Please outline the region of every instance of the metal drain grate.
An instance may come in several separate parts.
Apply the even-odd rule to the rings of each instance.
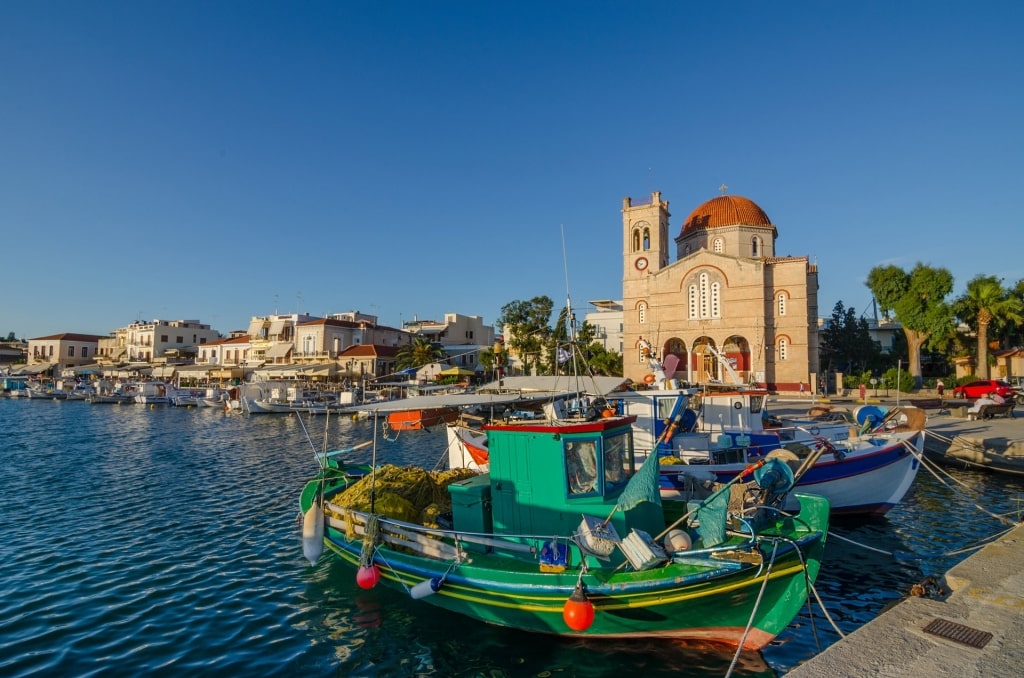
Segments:
[[[982,649],[992,638],[994,634],[982,631],[957,623],[941,619],[933,619],[923,630],[927,633],[975,648]]]

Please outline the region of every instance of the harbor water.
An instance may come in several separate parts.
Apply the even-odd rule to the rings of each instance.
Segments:
[[[351,461],[435,465],[445,454],[445,431],[404,432],[389,441],[376,433],[372,421],[308,415],[237,416],[214,408],[190,409],[0,398],[0,672],[5,676],[201,675],[410,676],[611,676],[627,672],[647,676],[722,676],[735,660],[732,651],[655,641],[613,643],[541,637],[475,623],[381,586],[368,592],[356,587],[354,572],[327,554],[313,567],[302,556],[297,498],[304,481],[316,471],[315,452],[377,439],[376,445],[357,452]],[[944,483],[923,469],[905,500],[883,519],[835,523],[816,588],[831,618],[845,634],[872,619],[928,575],[939,576],[971,552],[964,551],[1007,528],[990,515],[1019,512],[1024,483],[1019,479],[954,469]],[[734,676],[779,676],[839,638],[816,603],[761,653],[743,653],[731,670]]]

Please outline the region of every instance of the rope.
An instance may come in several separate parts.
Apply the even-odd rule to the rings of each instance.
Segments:
[[[904,444],[907,448],[919,461],[923,468],[927,469],[942,485],[955,494],[969,502],[976,508],[983,513],[997,520],[1004,525],[1015,526],[1017,523],[990,511],[972,500],[964,494],[952,487],[941,478],[936,471],[937,466],[925,458],[915,447],[904,441]],[[943,471],[948,477],[953,478],[949,474]]]
[[[763,598],[770,576],[777,550],[778,542],[774,540],[771,557],[760,589],[749,619],[731,663],[725,677],[729,678],[734,670],[742,652],[743,646],[748,636],[760,604]]]
[[[365,533],[360,558],[360,567],[368,567],[372,564],[376,545],[379,539],[380,534],[379,517],[375,514],[367,514],[366,518]]]

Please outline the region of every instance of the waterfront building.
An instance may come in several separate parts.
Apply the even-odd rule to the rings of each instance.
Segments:
[[[313,320],[312,315],[293,313],[291,314],[276,314],[264,316],[252,316],[247,334],[251,344],[249,359],[262,364],[290,364],[293,351],[297,325]]]
[[[111,337],[103,337],[102,346],[98,359],[101,364],[129,362],[153,362],[157,359],[194,360],[203,344],[220,338],[220,333],[198,320],[167,320],[155,319],[151,321],[136,321],[125,327],[116,329]]]
[[[97,335],[73,333],[61,333],[48,336],[29,339],[27,353],[29,366],[46,367],[50,369],[56,368],[54,375],[59,374],[64,368],[80,366],[93,363],[97,353],[99,342],[103,337]]]
[[[252,348],[248,335],[238,335],[208,342],[199,347],[199,352],[196,360],[196,364],[218,365],[228,367],[254,367],[259,366],[259,362],[249,363],[249,354]]]
[[[338,376],[359,381],[374,379],[396,373],[398,347],[371,344],[361,344],[352,346],[342,351],[338,358]]]
[[[626,197],[622,202],[624,376],[640,381],[649,372],[644,347],[648,342],[660,358],[675,355],[679,367],[668,377],[691,383],[733,380],[733,372],[741,382],[783,391],[796,391],[816,387],[818,364],[818,269],[806,256],[777,256],[777,229],[763,209],[746,197],[723,194],[701,204],[688,215],[675,239],[675,258],[670,255],[669,203],[656,191],[648,198],[637,200]]]
[[[456,313],[445,313],[443,321],[413,319],[403,323],[403,328],[415,337],[423,336],[440,345],[449,357],[448,364],[482,373],[484,368],[479,361],[480,351],[492,348],[495,338],[494,326],[485,324],[481,316],[467,316]]]
[[[313,319],[298,325],[296,331],[295,350],[292,355],[292,362],[315,364],[339,361],[339,357],[350,347],[366,345],[395,348],[410,341],[410,334],[397,328],[377,324],[376,316],[370,316],[357,312],[333,314],[327,318]]]
[[[621,301],[611,300],[595,300],[588,303],[595,309],[587,312],[584,317],[584,321],[595,328],[595,334],[594,341],[601,344],[605,350],[624,355],[623,336],[623,307]]]

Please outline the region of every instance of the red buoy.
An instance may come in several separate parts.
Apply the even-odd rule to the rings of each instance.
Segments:
[[[376,586],[380,579],[380,573],[379,568],[374,564],[366,567],[362,566],[358,569],[356,577],[356,582],[359,587],[365,589],[371,589]]]
[[[575,631],[585,631],[592,625],[595,615],[594,607],[587,597],[582,586],[579,582],[563,608],[563,618],[568,627]]]

